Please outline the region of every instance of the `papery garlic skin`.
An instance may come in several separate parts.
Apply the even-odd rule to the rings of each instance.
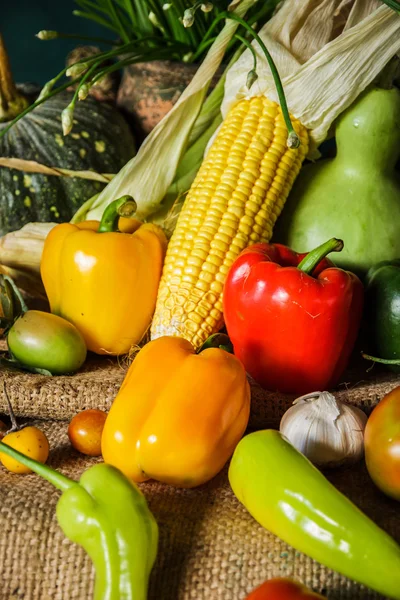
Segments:
[[[325,391],[305,395],[295,400],[292,407],[288,409],[281,419],[280,432],[301,452],[313,463],[322,467],[333,467],[345,464],[351,464],[360,460],[364,453],[364,432],[367,421],[367,417],[363,411],[338,400],[330,393]]]

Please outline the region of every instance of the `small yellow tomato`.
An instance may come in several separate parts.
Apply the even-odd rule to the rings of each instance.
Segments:
[[[17,431],[7,434],[2,440],[3,443],[26,455],[31,458],[45,464],[49,454],[49,443],[44,433],[34,426],[28,426]],[[0,460],[4,467],[8,470],[15,473],[23,474],[33,472],[29,468],[23,465],[19,462],[1,452]]]

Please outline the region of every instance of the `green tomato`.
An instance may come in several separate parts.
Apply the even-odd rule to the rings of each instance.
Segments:
[[[15,321],[8,333],[8,347],[13,356],[23,365],[47,370],[54,374],[72,373],[79,369],[85,361],[87,350],[83,337],[73,324],[56,315],[35,310],[29,310]]]

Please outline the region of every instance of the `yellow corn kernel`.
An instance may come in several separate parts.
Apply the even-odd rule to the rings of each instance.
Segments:
[[[152,339],[165,335],[181,336],[189,340],[197,348],[213,333],[223,326],[222,301],[223,284],[230,266],[241,251],[250,244],[269,241],[275,224],[308,150],[308,132],[295,118],[291,121],[301,141],[299,149],[288,149],[287,144],[287,131],[280,106],[262,96],[239,102],[228,114],[195,179],[184,203],[168,248],[151,330]]]

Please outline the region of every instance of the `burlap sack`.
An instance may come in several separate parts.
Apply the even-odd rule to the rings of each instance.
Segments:
[[[353,583],[295,551],[261,528],[237,501],[230,490],[225,470],[206,486],[192,490],[180,490],[153,482],[141,486],[160,526],[160,544],[157,562],[151,578],[149,600],[242,600],[251,589],[267,578],[277,576],[293,576],[327,595],[330,600],[349,599],[376,599],[380,596]],[[93,574],[90,562],[83,550],[66,540],[56,522],[55,506],[60,493],[34,475],[20,476],[10,474],[0,468],[0,560],[2,580],[0,600],[91,600],[93,587]],[[4,370],[0,372],[0,413],[7,411],[2,389],[4,380],[16,414],[25,418],[34,416],[54,420],[41,422],[40,426],[49,436],[52,449],[49,463],[75,479],[95,460],[83,457],[71,449],[66,433],[68,419],[81,410],[94,407],[108,410],[126,372],[127,365],[107,358],[90,359],[82,373],[73,376],[49,377]],[[397,517],[398,505],[377,492],[362,464],[350,469],[339,469],[329,474],[331,481],[382,527],[400,540],[400,522]],[[341,398],[362,408],[368,413],[384,394],[400,384],[400,378],[377,368],[367,372],[368,362],[346,374],[336,393]],[[278,425],[283,412],[291,405],[292,397],[265,392],[252,382],[252,413],[250,426],[256,428]]]
[[[119,360],[108,358],[91,356],[81,371],[75,375],[49,377],[4,369],[0,371],[0,412],[7,413],[7,406],[2,392],[4,380],[16,415],[23,417],[63,420],[69,420],[79,411],[90,408],[97,408],[108,411],[126,373],[129,363],[126,359]],[[362,360],[353,363],[352,368],[346,372],[334,393],[342,400],[357,405],[368,414],[380,399],[395,386],[400,384],[400,375],[396,376],[376,365],[371,368],[370,363]],[[278,425],[281,417],[296,397],[265,391],[250,379],[252,394],[252,408],[249,426],[255,428]]]
[[[230,490],[225,470],[207,485],[191,490],[180,490],[153,482],[141,485],[159,525],[160,541],[157,561],[151,577],[149,600],[243,600],[251,589],[267,578],[278,576],[292,576],[325,594],[331,600],[376,600],[383,597],[325,568],[289,547],[259,526],[238,502]],[[1,521],[0,554],[1,575],[0,600],[92,600],[93,574],[90,561],[82,549],[66,540],[56,521],[55,506],[60,493],[35,475],[13,475],[0,468],[0,517]],[[329,475],[331,481],[382,527],[400,540],[400,521],[398,517],[398,504],[379,493],[370,480],[364,466],[339,469]],[[50,465],[75,478],[97,459],[86,459],[71,449],[66,433],[67,423],[46,421],[38,424],[49,437],[51,445]]]

